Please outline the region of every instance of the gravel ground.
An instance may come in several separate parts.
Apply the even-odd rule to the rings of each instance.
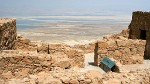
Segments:
[[[94,53],[87,53],[89,54],[85,54],[85,67],[84,68],[80,68],[79,72],[86,72],[92,70],[98,71],[103,74],[105,73],[100,67],[94,66]],[[138,64],[126,65],[122,65],[122,67],[120,67],[122,74],[124,72],[137,71],[135,70],[146,69],[150,69],[150,60],[144,60],[143,64]]]

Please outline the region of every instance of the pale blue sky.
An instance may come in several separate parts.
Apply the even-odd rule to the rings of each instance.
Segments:
[[[139,10],[146,11],[150,11],[150,0],[0,0],[0,16],[20,16],[45,15],[106,15],[104,14],[108,15],[121,13],[124,14],[124,13],[129,14],[133,11]]]

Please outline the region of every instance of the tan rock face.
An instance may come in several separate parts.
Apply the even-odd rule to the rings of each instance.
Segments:
[[[5,18],[1,18],[0,21],[0,50],[9,50],[14,49],[14,46],[17,34],[16,31],[16,20],[14,19]]]

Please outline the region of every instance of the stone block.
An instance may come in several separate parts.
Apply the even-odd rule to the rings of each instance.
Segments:
[[[122,56],[122,54],[119,50],[115,50],[114,54],[113,52],[114,56]]]
[[[125,47],[127,44],[127,42],[122,40],[116,40],[117,45],[120,47]]]
[[[37,51],[39,53],[43,53],[48,54],[49,52],[49,48],[47,43],[40,43],[42,44],[38,44]]]
[[[79,84],[79,82],[75,79],[71,79],[69,83],[70,84]]]
[[[70,50],[66,50],[65,53],[68,57],[68,58],[72,60],[70,62],[72,66],[84,67],[84,52],[82,50],[72,49],[68,49]]]
[[[101,49],[103,50],[98,50],[98,54],[107,54],[109,52],[105,49]]]
[[[102,41],[98,42],[98,47],[101,49],[107,48],[108,46],[109,45],[105,42]]]
[[[64,69],[68,69],[72,67],[71,66],[70,62],[66,60],[67,61],[61,61],[57,63],[56,64],[57,67],[60,67]]]
[[[63,82],[61,83],[68,84],[69,84],[70,80],[71,79],[67,77],[63,77],[59,79]]]

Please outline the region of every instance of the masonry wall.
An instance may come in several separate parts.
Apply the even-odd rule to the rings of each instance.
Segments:
[[[140,36],[141,30],[146,30],[147,31],[146,34],[146,39],[150,39],[150,12],[146,12],[136,11],[137,12],[133,12],[132,19],[132,20],[129,26],[130,31],[129,32],[129,38],[134,39],[140,39]]]
[[[41,43],[42,44],[38,45],[37,52],[42,54],[45,53],[43,54],[48,54],[53,55],[52,59],[53,57],[57,62],[58,63],[60,62],[60,64],[53,64],[55,65],[53,66],[57,65],[61,65],[61,60],[62,61],[65,62],[69,62],[71,65],[71,67],[84,67],[84,52],[81,50],[76,49],[72,48],[71,47],[64,44],[55,44]]]
[[[136,39],[134,40],[123,37],[123,35],[119,36],[118,35],[120,34],[116,35],[105,36],[103,40],[102,41],[98,41],[95,45],[95,52],[94,61],[95,65],[97,65],[98,66],[100,62],[104,57],[108,57],[114,59],[118,62],[119,62],[124,65],[129,64],[139,64],[143,63],[144,52],[145,48],[146,41],[144,40],[138,40]]]
[[[16,20],[15,19],[5,18],[0,18],[0,50],[5,50],[14,49],[15,40],[17,35],[16,30]]]
[[[150,12],[146,12],[136,11],[137,12],[133,12],[132,19],[132,20],[129,26],[130,31],[129,32],[129,38],[132,39],[142,39],[141,36],[142,33],[140,32],[143,30],[147,31],[146,32],[146,36],[145,41],[146,39],[146,45],[144,58],[146,59],[150,59]]]
[[[39,54],[52,55],[53,62],[54,61],[56,62],[51,66],[58,66],[63,67],[61,66],[65,67],[69,66],[70,67],[84,67],[84,53],[83,51],[79,49],[73,48],[65,44],[50,44],[46,42],[34,42],[29,40],[29,39],[19,36],[18,35],[15,43],[15,50],[26,52],[27,52],[31,51]]]

